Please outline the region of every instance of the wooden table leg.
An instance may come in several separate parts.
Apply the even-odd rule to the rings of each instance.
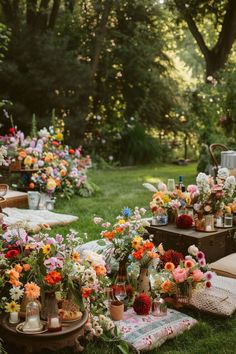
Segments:
[[[85,349],[84,348],[80,343],[79,338],[81,337],[77,337],[75,340],[75,347],[74,348],[75,352],[81,352]]]

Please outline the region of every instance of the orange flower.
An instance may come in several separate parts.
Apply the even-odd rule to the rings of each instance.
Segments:
[[[74,251],[71,256],[71,259],[76,262],[79,262],[80,260],[80,254],[79,253]]]
[[[82,288],[82,297],[86,299],[86,297],[87,299],[92,292],[92,289],[90,288]]]
[[[137,260],[141,260],[141,257],[142,259],[144,252],[144,250],[141,246],[138,250],[132,253],[133,257]]]
[[[29,282],[31,283],[26,283],[24,287],[25,287],[25,293],[28,298],[34,299],[38,298],[40,294],[40,290],[39,286],[38,286],[33,282]]]
[[[173,291],[174,289],[174,283],[169,280],[165,280],[161,285],[162,290],[164,293],[168,293]]]
[[[112,241],[113,237],[114,239],[115,233],[114,231],[107,231],[103,233],[103,237],[104,237],[109,240]]]
[[[166,271],[172,272],[175,268],[175,265],[171,262],[167,262],[164,267]]]
[[[12,269],[7,272],[9,276],[10,280],[9,281],[10,284],[17,287],[18,286],[22,285],[22,284],[19,280],[20,274],[21,273],[17,272],[14,268]]]
[[[159,255],[155,252],[148,251],[147,253],[148,257],[153,259],[158,258],[159,258]]]
[[[184,261],[184,264],[186,268],[192,268],[195,264],[194,260],[188,259]]]
[[[50,272],[45,276],[44,277],[44,281],[45,281],[50,285],[55,285],[61,281],[62,279],[62,277],[60,273],[56,271],[52,271]]]
[[[149,241],[145,242],[143,245],[144,249],[148,250],[152,250],[154,247],[154,243]]]
[[[106,268],[103,266],[101,265],[97,265],[99,266],[94,266],[94,270],[96,271],[96,275],[98,276],[102,276],[106,274]]]
[[[26,152],[23,150],[19,152],[19,157],[23,159],[27,156]]]
[[[23,268],[20,264],[16,264],[14,268],[15,268],[16,272],[21,273],[23,269]]]
[[[23,267],[24,271],[29,271],[31,267],[29,264],[23,264]]]
[[[114,230],[118,233],[122,233],[124,229],[122,227],[118,227]]]

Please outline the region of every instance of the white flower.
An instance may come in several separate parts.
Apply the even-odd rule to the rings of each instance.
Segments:
[[[144,208],[140,208],[140,213],[141,215],[145,215],[146,211],[146,209]]]
[[[92,266],[105,266],[106,264],[104,257],[102,254],[99,254],[93,251],[87,250],[86,249],[83,253],[84,258],[92,264]]]
[[[101,336],[103,334],[103,330],[102,327],[98,326],[95,328],[96,335],[95,333],[96,336]]]
[[[19,287],[12,287],[9,292],[12,300],[16,301],[20,299],[23,295],[24,291],[24,289],[22,289]]]
[[[102,224],[100,223],[104,220],[100,217],[94,217],[93,222],[96,224]]]
[[[220,168],[218,171],[217,178],[221,180],[221,179],[226,180],[227,177],[229,177],[229,170],[226,168]]]
[[[191,245],[190,247],[189,245],[188,252],[189,254],[195,256],[196,256],[199,251],[199,250],[195,245]]]
[[[7,148],[5,146],[1,146],[0,149],[0,166],[3,165],[7,165],[7,164],[4,158],[7,156]]]

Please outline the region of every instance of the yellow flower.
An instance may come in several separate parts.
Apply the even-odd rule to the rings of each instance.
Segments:
[[[54,190],[55,189],[57,185],[54,179],[50,178],[49,178],[47,182],[47,189]]]
[[[5,308],[6,312],[19,312],[20,310],[20,305],[18,304],[14,301],[13,301],[9,303],[6,303]]]
[[[74,251],[71,256],[71,259],[76,262],[79,262],[80,260],[80,254],[78,252]]]
[[[60,132],[58,132],[55,137],[56,140],[61,141],[64,139],[63,134]]]
[[[171,201],[169,200],[171,200],[169,196],[165,195],[164,194],[163,198],[162,198],[164,203],[166,204],[167,203]]]
[[[229,206],[225,206],[225,211],[226,213],[230,213],[231,215],[231,207]]]
[[[29,156],[26,156],[24,160],[24,164],[30,166],[31,165],[33,161],[31,156],[27,155]]]
[[[140,236],[135,236],[132,241],[132,246],[134,249],[138,249],[141,243],[142,239]]]
[[[125,220],[123,219],[121,219],[117,222],[120,224],[125,224]]]
[[[43,252],[46,256],[47,255],[51,252],[51,248],[50,244],[47,244],[42,247],[43,248]]]

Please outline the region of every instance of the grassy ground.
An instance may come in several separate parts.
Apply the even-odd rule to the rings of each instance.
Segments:
[[[99,238],[99,230],[92,222],[93,215],[97,215],[101,216],[108,221],[113,221],[120,211],[124,206],[135,207],[148,207],[152,193],[142,187],[142,183],[146,182],[155,183],[158,178],[166,182],[168,178],[174,178],[177,180],[179,175],[183,175],[185,184],[194,183],[196,173],[196,165],[192,164],[187,166],[179,166],[169,165],[126,168],[104,171],[90,171],[92,179],[101,189],[99,194],[91,198],[85,199],[75,197],[69,201],[57,201],[56,211],[73,214],[79,216],[79,221],[64,227],[58,227],[52,230],[53,235],[58,232],[64,234],[71,228],[75,229],[79,232],[79,236],[83,236],[86,232],[88,240]],[[226,354],[235,353],[236,341],[236,319],[235,315],[232,319],[224,319],[216,318],[201,314],[197,312],[189,312],[189,314],[199,320],[199,324],[190,331],[185,333],[177,338],[167,342],[161,348],[148,352],[152,354]],[[120,353],[114,344],[96,343],[92,342],[87,345],[84,354],[116,354]],[[67,351],[59,352],[67,354],[72,353],[72,349]],[[46,350],[44,352],[40,354],[46,354]]]

